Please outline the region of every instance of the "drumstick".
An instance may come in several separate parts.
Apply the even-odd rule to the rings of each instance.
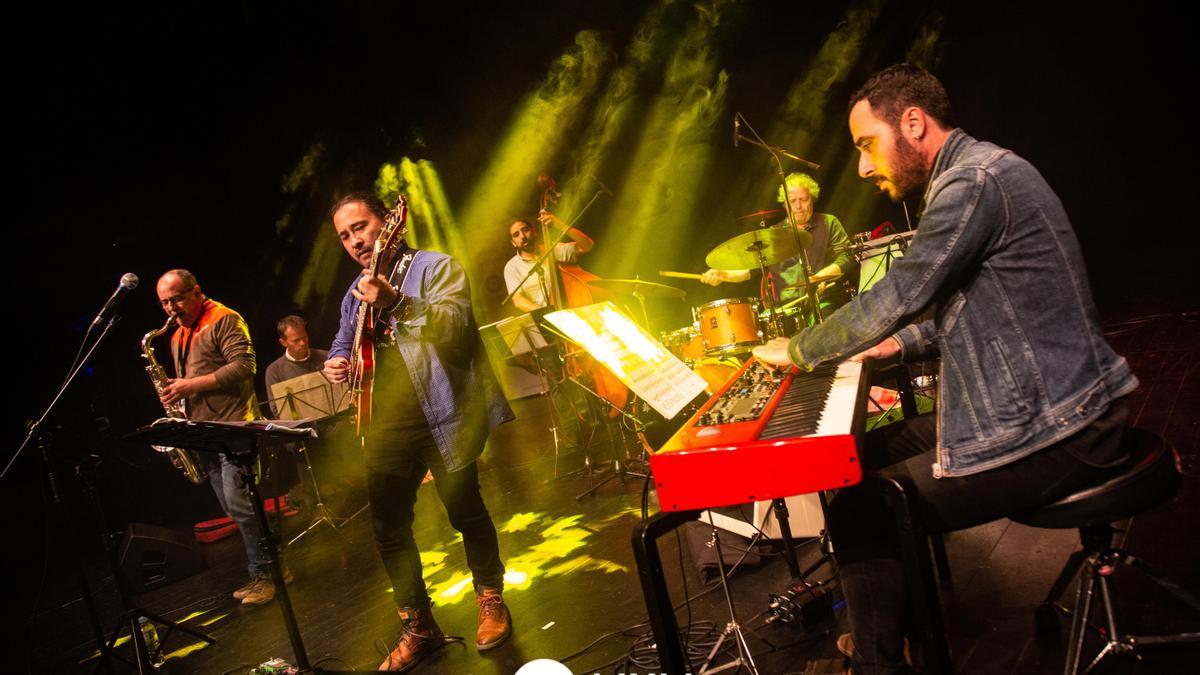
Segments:
[[[699,274],[680,272],[659,270],[658,274],[663,277],[684,279],[699,280],[703,277]]]

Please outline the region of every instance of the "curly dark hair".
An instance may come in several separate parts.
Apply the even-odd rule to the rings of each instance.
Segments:
[[[386,219],[390,210],[379,197],[372,193],[366,192],[352,192],[347,194],[337,201],[331,208],[328,215],[331,219],[338,210],[349,203],[358,202],[362,203],[377,217],[382,221]]]
[[[861,100],[866,99],[877,117],[895,126],[899,125],[901,115],[904,109],[914,105],[933,118],[945,129],[954,127],[953,114],[947,94],[941,82],[926,70],[906,63],[892,65],[875,73],[849,98],[848,111]]]

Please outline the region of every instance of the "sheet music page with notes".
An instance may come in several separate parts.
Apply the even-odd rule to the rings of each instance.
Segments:
[[[586,306],[549,313],[546,317],[563,335],[583,348],[664,418],[671,419],[697,396],[705,391],[706,381],[670,352],[654,337],[623,313],[610,300]]]

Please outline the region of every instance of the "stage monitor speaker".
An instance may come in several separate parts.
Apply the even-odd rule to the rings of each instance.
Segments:
[[[120,571],[132,592],[138,594],[161,587],[208,569],[206,561],[193,539],[188,534],[153,525],[141,523],[130,523],[121,540],[117,551]]]

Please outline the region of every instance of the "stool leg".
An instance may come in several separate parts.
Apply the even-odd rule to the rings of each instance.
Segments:
[[[1064,675],[1077,675],[1091,607],[1091,600],[1095,585],[1095,568],[1096,560],[1094,556],[1090,556],[1085,562],[1079,588],[1077,593],[1065,667]]]
[[[1058,624],[1058,610],[1057,603],[1070,583],[1076,576],[1085,562],[1089,554],[1085,549],[1072,552],[1042,603],[1035,612],[1036,626],[1037,633],[1043,636],[1057,634]]]

